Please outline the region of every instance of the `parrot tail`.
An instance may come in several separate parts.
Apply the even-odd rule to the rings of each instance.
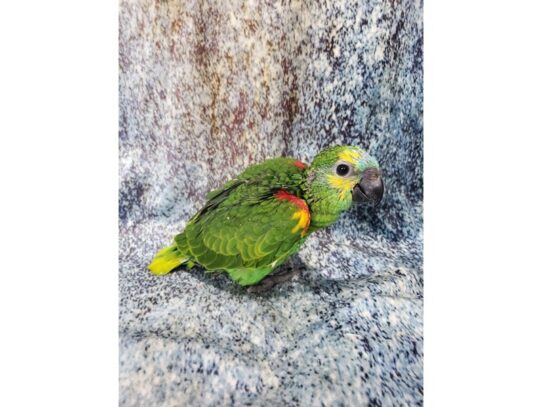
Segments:
[[[165,248],[164,248],[157,253],[152,261],[148,267],[151,272],[156,275],[163,275],[168,273],[179,266],[189,261],[189,258],[182,254],[179,250],[176,244]]]

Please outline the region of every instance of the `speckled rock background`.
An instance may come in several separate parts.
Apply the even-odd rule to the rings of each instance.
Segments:
[[[422,149],[423,52],[422,5],[421,1],[309,1],[120,1],[119,32],[120,118],[119,280],[120,298],[120,404],[124,406],[311,405],[341,406],[421,405],[423,400]],[[161,278],[152,276],[145,270],[155,251],[167,244],[204,202],[204,195],[251,164],[286,154],[309,162],[322,147],[334,144],[358,144],[380,159],[388,193],[379,207],[353,209],[331,228],[313,235],[290,266],[303,270],[299,277],[260,295],[248,294],[221,275],[206,275],[200,270],[173,273]]]

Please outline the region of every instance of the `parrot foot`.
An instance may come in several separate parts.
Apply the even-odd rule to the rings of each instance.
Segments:
[[[295,270],[291,269],[285,269],[287,270],[273,274],[262,280],[259,284],[248,287],[247,292],[250,293],[261,293],[269,290],[277,284],[285,282],[290,280],[302,271],[298,269]]]

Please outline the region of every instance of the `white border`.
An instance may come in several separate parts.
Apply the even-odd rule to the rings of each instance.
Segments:
[[[539,256],[542,249],[541,159],[542,53],[541,9],[536,2],[463,1],[450,3],[430,2],[425,5],[425,258],[425,405],[433,406],[539,405],[541,380],[542,268]]]
[[[0,164],[1,192],[0,197],[2,272],[0,287],[0,360],[1,378],[0,405],[104,406],[118,404],[117,176],[118,103],[117,68],[117,2],[26,1],[22,2],[3,2],[0,12],[0,73]]]

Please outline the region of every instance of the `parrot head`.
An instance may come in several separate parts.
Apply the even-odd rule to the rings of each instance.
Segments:
[[[317,209],[330,215],[344,211],[351,206],[352,202],[359,203],[377,203],[383,198],[384,186],[378,162],[371,156],[359,147],[351,146],[336,146],[322,150],[314,159],[309,169],[308,176],[308,188]]]

